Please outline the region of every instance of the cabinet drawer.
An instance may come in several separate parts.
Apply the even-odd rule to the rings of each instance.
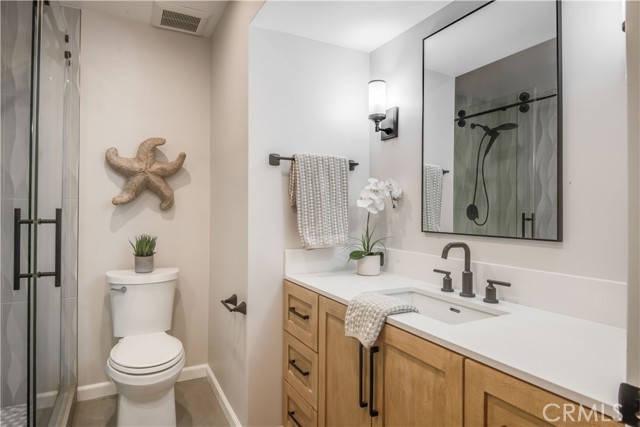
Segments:
[[[313,292],[285,280],[284,285],[284,330],[288,332],[310,348],[317,352],[318,309],[318,295]]]
[[[284,365],[283,370],[285,379],[313,408],[317,410],[318,381],[318,355],[313,351],[291,335],[285,332],[284,343]]]
[[[284,380],[284,393],[283,404],[284,408],[283,419],[283,427],[317,427],[317,412]]]

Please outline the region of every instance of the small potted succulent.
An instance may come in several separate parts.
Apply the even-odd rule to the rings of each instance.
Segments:
[[[369,178],[369,184],[361,191],[357,206],[367,210],[367,220],[364,232],[360,238],[350,238],[358,242],[348,247],[354,250],[349,253],[349,261],[353,260],[357,260],[357,273],[361,275],[366,275],[371,276],[380,274],[380,267],[384,265],[384,252],[386,248],[384,244],[385,237],[376,239],[373,237],[375,230],[375,224],[371,229],[370,225],[371,215],[376,215],[385,208],[384,197],[390,197],[394,209],[397,202],[402,195],[402,191],[398,185],[392,180],[380,181],[374,178]]]
[[[154,258],[157,236],[153,236],[145,234],[140,235],[135,237],[135,244],[129,241],[133,249],[133,253],[135,257],[134,270],[137,273],[151,273],[154,269]]]

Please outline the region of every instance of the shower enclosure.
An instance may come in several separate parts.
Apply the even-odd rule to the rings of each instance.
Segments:
[[[457,99],[455,111],[464,112],[465,119],[457,119],[454,134],[454,224],[453,229],[455,233],[543,239],[552,240],[557,234],[558,210],[552,201],[556,199],[557,179],[557,94],[553,91],[538,94],[535,89],[528,89],[495,100],[468,104],[468,99]]]
[[[52,1],[4,1],[0,2],[1,100],[0,111],[0,203],[1,307],[0,386],[1,426],[24,426],[61,425],[69,414],[75,395],[77,340],[76,314],[77,310],[77,241],[79,118],[79,34],[80,14],[78,10],[63,7]]]

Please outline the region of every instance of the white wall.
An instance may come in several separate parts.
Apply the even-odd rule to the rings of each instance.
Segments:
[[[205,363],[207,356],[207,328],[209,268],[206,262],[209,258],[210,142],[210,55],[209,40],[159,29],[86,10],[82,14],[82,56],[80,146],[78,337],[79,350],[78,371],[78,386],[107,381],[104,364],[115,341],[112,337],[109,294],[104,277],[105,271],[132,268],[133,258],[128,240],[141,233],[158,235],[156,266],[171,266],[181,268],[176,296],[172,334],[181,340],[185,348],[187,366]],[[140,141],[155,136],[167,138],[167,144],[159,148],[157,157],[172,160],[183,150],[187,155],[183,169],[168,180],[175,193],[175,206],[167,211],[160,211],[158,197],[147,191],[129,205],[113,206],[110,199],[120,192],[125,180],[106,165],[104,156],[108,147],[116,147],[122,156],[134,157]]]
[[[420,200],[421,113],[422,39],[478,5],[466,2],[455,2],[371,54],[371,78],[385,79],[388,84],[388,104],[400,106],[400,137],[383,144],[376,135],[371,134],[371,175],[382,177],[391,176],[404,188],[405,194],[400,208],[387,219],[388,234],[394,237],[388,244],[392,248],[439,255],[444,244],[456,240],[463,240],[470,245],[473,260],[626,282],[627,212],[626,108],[624,33],[620,31],[621,9],[619,2],[562,2],[563,69],[564,219],[564,243],[550,243],[424,233],[420,232],[421,211]]]
[[[368,54],[274,31],[252,27],[250,31],[249,70],[249,249],[247,354],[249,371],[249,425],[278,425],[282,424],[280,384],[282,375],[282,288],[284,248],[301,248],[296,225],[296,214],[288,203],[288,185],[290,162],[283,161],[278,168],[268,165],[268,155],[272,152],[286,157],[299,152],[344,156],[361,163],[354,171],[349,173],[350,225],[351,235],[356,235],[363,218],[356,210],[355,202],[368,177],[368,131],[370,123],[367,119]]]
[[[248,390],[246,338],[246,322],[249,318],[236,313],[229,313],[219,302],[235,293],[240,301],[247,301],[247,247],[248,243],[247,208],[248,96],[248,65],[249,23],[263,2],[229,2],[212,36],[211,101],[211,191],[210,274],[208,356],[209,364],[241,425],[247,425],[248,413]],[[247,313],[252,316],[250,300]]]

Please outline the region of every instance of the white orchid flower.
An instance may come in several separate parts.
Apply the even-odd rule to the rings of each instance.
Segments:
[[[391,198],[393,207],[395,208],[397,200],[401,197],[402,191],[398,185],[398,184],[389,178],[387,181],[380,181],[374,178],[368,178],[368,184],[360,193],[360,197],[357,201],[357,206],[364,208],[370,213],[376,214],[380,211],[384,210],[385,206],[384,199],[387,197]]]
[[[396,208],[396,202],[402,195],[402,191],[396,182],[389,178],[387,181],[380,181],[374,178],[369,178],[368,183],[360,193],[359,198],[356,203],[358,207],[366,209],[368,213],[366,226],[361,237],[355,239],[358,243],[350,246],[354,249],[349,256],[349,260],[360,260],[366,256],[379,254],[385,247],[383,242],[386,238],[375,240],[373,234],[375,230],[375,225],[371,230],[369,226],[371,214],[376,214],[385,209],[385,197],[391,198],[393,207]]]
[[[401,198],[402,194],[402,190],[397,183],[390,178],[389,177],[385,184],[385,192],[391,199],[393,208],[397,207],[396,206],[396,202]]]

